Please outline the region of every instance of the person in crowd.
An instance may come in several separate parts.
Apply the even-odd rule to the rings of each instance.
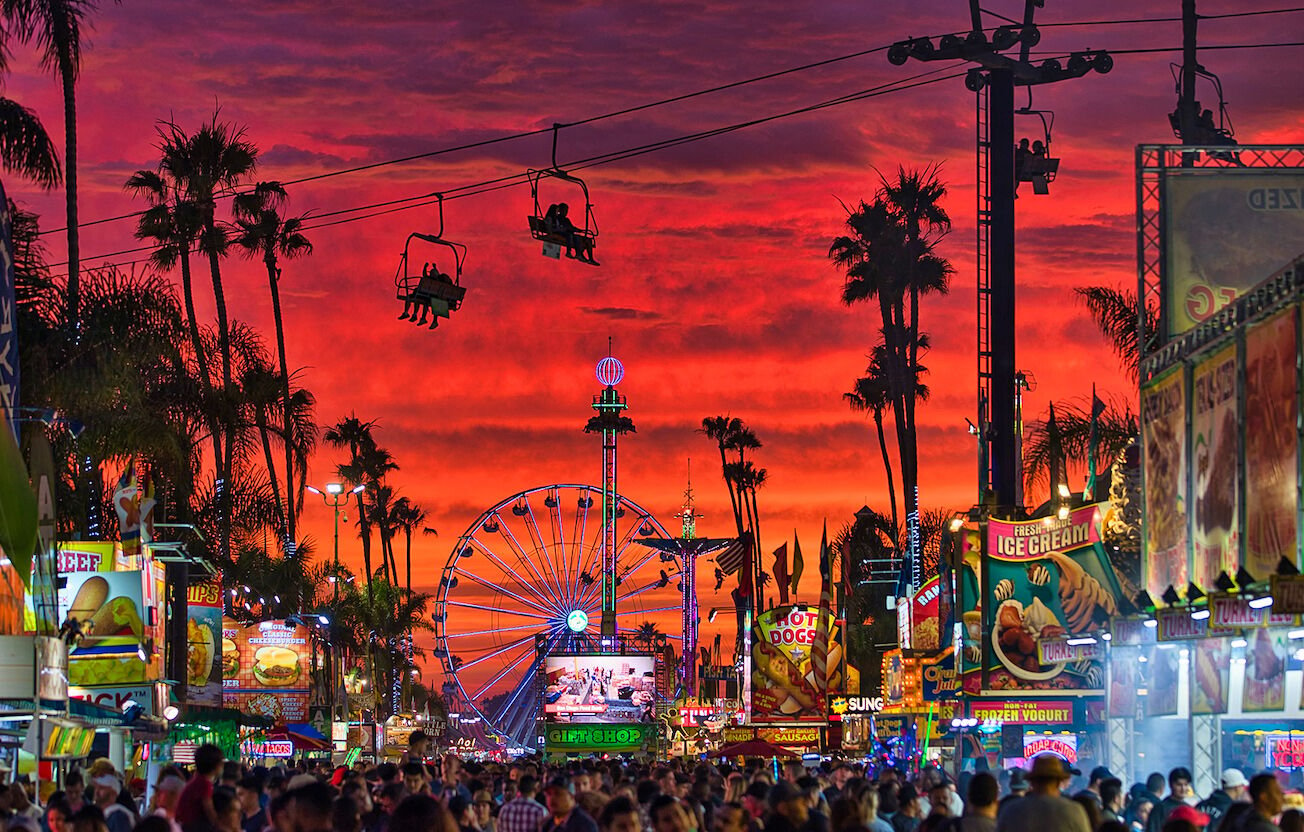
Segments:
[[[574,797],[564,785],[554,782],[544,791],[548,813],[538,832],[597,832],[596,822],[577,806]]]
[[[82,773],[78,770],[73,770],[67,774],[64,780],[64,798],[72,814],[81,810],[86,804],[84,795],[85,783]]]
[[[217,820],[212,799],[215,783],[223,768],[223,754],[220,748],[211,744],[203,744],[195,751],[195,774],[186,784],[177,800],[175,819],[184,832],[207,832],[217,826]]]
[[[1112,777],[1101,781],[1099,790],[1101,806],[1101,821],[1121,821],[1124,810],[1123,783],[1120,779]]]
[[[242,832],[263,832],[267,825],[267,816],[262,804],[262,781],[252,776],[247,776],[242,778],[237,782],[235,792],[241,809],[241,826]]]
[[[224,785],[219,785],[214,788],[212,796],[213,807],[217,819],[213,832],[242,832],[240,804],[234,790]]]
[[[362,814],[359,806],[351,797],[341,796],[335,799],[332,805],[332,832],[362,832]]]
[[[460,832],[479,832],[473,805],[455,793],[452,797],[448,798],[445,804]]]
[[[652,822],[652,832],[688,832],[693,827],[690,821],[689,816],[681,802],[678,798],[663,794],[654,800],[649,808],[649,815]]]
[[[138,819],[132,811],[117,800],[122,789],[122,783],[116,774],[105,773],[92,778],[92,793],[94,804],[103,814],[105,824],[110,832],[131,832]]]
[[[1079,792],[1073,797],[1083,797],[1094,802],[1098,808],[1103,808],[1101,788],[1104,781],[1111,779],[1116,779],[1106,766],[1096,766],[1090,770],[1087,787]]]
[[[429,756],[428,748],[429,740],[428,736],[422,729],[416,729],[409,735],[407,751],[401,756],[401,763],[405,764],[413,761],[421,763]]]
[[[535,799],[538,789],[538,781],[536,776],[526,774],[517,781],[517,796],[500,808],[496,821],[499,832],[537,832],[548,814],[548,810]]]
[[[1273,773],[1260,773],[1251,778],[1248,787],[1250,802],[1247,809],[1238,813],[1227,812],[1220,828],[1222,832],[1275,832],[1279,829],[1273,820],[1283,810],[1284,796],[1279,782]]]
[[[168,773],[160,777],[155,787],[147,815],[161,817],[168,821],[171,832],[181,832],[180,825],[176,822],[175,815],[177,803],[186,783],[178,774]]]
[[[1083,793],[1086,790],[1081,790],[1070,799],[1082,806],[1087,815],[1090,830],[1094,830],[1099,826],[1102,821],[1102,817],[1100,805],[1097,798]]]
[[[978,772],[970,779],[967,787],[964,813],[953,827],[958,827],[954,832],[995,832],[996,820],[999,805],[1000,789],[997,778],[988,772]]]
[[[487,789],[480,789],[473,794],[473,807],[477,827],[483,832],[496,832],[496,824],[493,815],[495,805],[491,791]]]
[[[598,825],[601,832],[643,832],[638,807],[630,797],[618,796],[607,802],[598,818]],[[729,832],[741,832],[738,830],[729,830]]]
[[[333,808],[334,799],[330,787],[313,777],[313,781],[288,789],[289,804],[287,813],[292,832],[332,832]],[[306,775],[298,775],[290,780],[292,784],[296,778]]]
[[[167,819],[154,815],[147,815],[141,819],[133,829],[133,832],[169,832],[173,827]]]
[[[1170,771],[1168,778],[1169,794],[1151,810],[1147,824],[1147,832],[1160,832],[1169,814],[1180,805],[1187,805],[1187,801],[1193,794],[1191,786],[1192,778],[1191,772],[1186,767],[1176,767]]]
[[[767,798],[770,814],[764,822],[765,832],[798,832],[805,828],[810,816],[809,802],[806,796],[794,785],[786,781],[782,781],[770,787]]]
[[[1052,829],[1056,832],[1093,832],[1086,813],[1081,805],[1061,796],[1061,785],[1072,776],[1060,758],[1049,754],[1041,754],[1034,758],[1033,765],[1027,776],[1031,791],[1025,796],[1008,803],[999,810],[996,825],[997,832],[1044,832]]]
[[[712,814],[709,832],[747,832],[750,826],[750,819],[746,811],[740,802],[734,801],[722,803]]]
[[[103,813],[99,808],[92,803],[88,803],[72,815],[69,825],[71,832],[108,832]]]
[[[1239,768],[1227,768],[1221,773],[1220,784],[1221,788],[1213,792],[1209,797],[1197,804],[1196,808],[1211,818],[1205,832],[1216,832],[1223,818],[1234,803],[1244,802],[1249,781]]]
[[[1283,811],[1279,820],[1278,825],[1282,832],[1304,832],[1304,813],[1297,809],[1288,809]]]
[[[50,799],[46,804],[44,818],[45,826],[48,832],[71,832],[71,818],[73,813],[65,799],[60,797]]]
[[[922,810],[917,791],[911,783],[904,783],[897,792],[898,810],[892,817],[891,822],[895,832],[916,832],[922,820]]]
[[[402,765],[402,772],[403,784],[408,794],[431,794],[429,775],[425,765],[418,761],[410,761]]]

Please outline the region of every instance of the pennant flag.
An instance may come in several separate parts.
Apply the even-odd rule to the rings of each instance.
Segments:
[[[775,558],[772,570],[775,582],[779,591],[780,605],[787,605],[788,603],[790,577],[788,571],[788,556],[786,540],[780,547],[772,552]]]
[[[730,575],[738,571],[744,562],[748,548],[742,539],[736,539],[716,556],[717,564],[721,573],[725,575]]]
[[[1106,405],[1096,394],[1095,386],[1093,383],[1092,402],[1089,435],[1088,475],[1084,498],[1089,501],[1095,500],[1097,486],[1096,463],[1099,438],[1099,419],[1106,409]]]
[[[1049,449],[1049,466],[1050,500],[1053,506],[1058,504],[1061,499],[1060,494],[1060,487],[1067,487],[1067,459],[1064,451],[1062,434],[1057,422],[1053,402],[1049,405],[1049,415],[1046,423],[1046,427]]]
[[[821,581],[821,587],[815,636],[811,648],[811,659],[816,691],[822,698],[828,687],[828,674],[827,661],[831,612],[831,573],[830,554],[827,538],[827,523],[825,523],[820,550],[820,560],[819,565]]]
[[[113,497],[113,504],[118,517],[121,542],[124,556],[132,556],[140,553],[141,533],[140,490],[134,466],[134,461],[130,461],[119,481]]]
[[[849,530],[844,537],[840,547],[840,552],[842,575],[842,587],[844,599],[844,604],[848,602],[854,590],[854,570],[850,558],[851,534]]]
[[[791,573],[791,579],[790,588],[792,598],[795,604],[798,594],[798,584],[804,568],[804,564],[799,542],[796,535],[796,531],[794,528],[794,549]]]

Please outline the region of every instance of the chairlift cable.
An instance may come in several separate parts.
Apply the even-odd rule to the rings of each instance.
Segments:
[[[890,46],[884,45],[712,87],[569,122],[562,126],[579,126],[675,103],[833,64],[887,50]],[[281,182],[285,186],[294,185],[381,168],[539,135],[553,131],[550,127],[515,133],[475,142],[333,171]],[[1040,28],[1138,24],[1181,21],[1180,17],[1145,18],[1056,22],[1036,24]],[[1256,10],[1199,16],[1203,21],[1304,12],[1304,6],[1275,9]],[[78,223],[79,229],[135,218],[145,212],[137,211]],[[66,226],[40,231],[39,236],[66,232]],[[1120,51],[1116,54],[1139,54],[1135,51]]]

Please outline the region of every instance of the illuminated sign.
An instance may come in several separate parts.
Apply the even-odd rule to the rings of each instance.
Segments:
[[[1160,642],[1181,640],[1200,639],[1206,637],[1208,633],[1208,619],[1193,620],[1188,609],[1179,609],[1171,611],[1162,611],[1155,614],[1158,621],[1158,638]]]
[[[819,727],[776,727],[774,728],[758,728],[756,734],[758,738],[775,745],[784,746],[789,745],[804,746],[818,744],[820,736]]]
[[[295,750],[292,740],[277,740],[247,741],[241,744],[241,750],[244,755],[251,757],[292,758]]]
[[[545,747],[549,751],[600,752],[627,752],[646,751],[650,743],[654,742],[657,726],[642,724],[616,725],[575,724],[548,724],[545,731]]]
[[[1071,764],[1078,762],[1077,744],[1078,736],[1071,734],[1063,734],[1051,736],[1025,735],[1023,739],[1024,757],[1030,759],[1038,755],[1046,753],[1053,754]]]
[[[1083,643],[1084,639],[1080,637],[1070,637],[1038,640],[1038,658],[1042,664],[1049,664],[1078,661],[1084,659],[1099,660],[1104,658],[1104,645],[1093,638],[1089,643]]]
[[[1287,737],[1268,735],[1267,740],[1267,754],[1271,767],[1286,770],[1304,768],[1304,738],[1296,737]]]
[[[970,703],[970,716],[980,721],[991,721],[1006,724],[1029,725],[1057,725],[1072,724],[1074,720],[1074,707],[1072,701],[1042,701],[1013,700],[1009,701],[974,701]]]

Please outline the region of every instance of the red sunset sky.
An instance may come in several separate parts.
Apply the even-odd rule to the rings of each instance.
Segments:
[[[554,482],[597,482],[599,443],[580,431],[598,386],[591,371],[613,337],[638,434],[622,444],[621,490],[672,527],[691,456],[704,534],[727,534],[731,523],[714,447],[695,431],[704,416],[726,413],[745,419],[766,445],[756,458],[770,473],[759,503],[769,549],[798,529],[812,574],[822,520],[836,530],[862,503],[885,507],[886,494],[869,422],[841,402],[875,337],[871,310],[839,305],[840,276],[825,257],[844,215],[839,203],[871,196],[880,169],[942,163],[955,230],[942,249],[958,269],[951,295],[927,305],[932,399],[920,412],[923,505],[965,508],[973,501],[975,458],[964,417],[974,417],[974,98],[957,79],[774,122],[586,171],[600,225],[597,269],[543,258],[525,230],[529,189],[517,187],[446,203],[446,236],[468,245],[465,307],[432,333],[401,322],[391,280],[405,236],[435,226],[430,207],[314,230],[314,256],[285,266],[282,291],[290,361],[316,395],[323,426],[351,412],[379,423],[378,436],[403,466],[393,483],[429,511],[440,537],[418,539],[415,584],[431,588],[457,536],[486,508],[519,490]],[[85,222],[141,208],[120,187],[133,170],[155,165],[155,122],[167,116],[192,129],[219,105],[264,151],[260,178],[289,180],[583,119],[693,91],[887,45],[898,38],[966,29],[966,3],[728,2],[384,2],[129,0],[99,12],[79,85],[81,211]],[[1035,90],[1033,105],[1055,111],[1054,150],[1063,163],[1051,196],[1019,200],[1019,365],[1040,381],[1026,408],[1034,418],[1054,399],[1127,391],[1127,382],[1070,289],[1088,283],[1135,286],[1133,147],[1172,139],[1165,115],[1174,108],[1173,53],[1117,55],[1115,71]],[[891,66],[881,52],[562,131],[560,162],[789,111],[944,66]],[[549,164],[550,139],[540,136],[292,187],[292,211],[316,214],[453,188]],[[1304,136],[1298,48],[1205,51],[1201,62],[1222,77],[1241,142],[1290,142]],[[1046,27],[1039,50],[1178,48],[1180,23]],[[59,86],[41,71],[31,50],[16,47],[6,94],[36,109],[62,144]],[[1178,0],[1051,1],[1040,22],[1177,17]],[[1279,14],[1204,22],[1204,45],[1295,40],[1304,14]],[[273,333],[263,270],[235,260],[226,265],[230,314]],[[135,245],[129,220],[84,229],[83,265]],[[61,199],[10,181],[10,195],[40,211],[47,229],[63,225]],[[330,549],[330,512],[309,501],[305,520],[319,552]],[[342,456],[324,449],[313,460],[312,482],[325,482]],[[1201,2],[1204,15],[1285,5]],[[46,237],[52,262],[64,259],[61,234]],[[992,10],[1017,16],[1023,3],[999,0]],[[1037,139],[1035,119],[1021,119],[1020,133]]]

